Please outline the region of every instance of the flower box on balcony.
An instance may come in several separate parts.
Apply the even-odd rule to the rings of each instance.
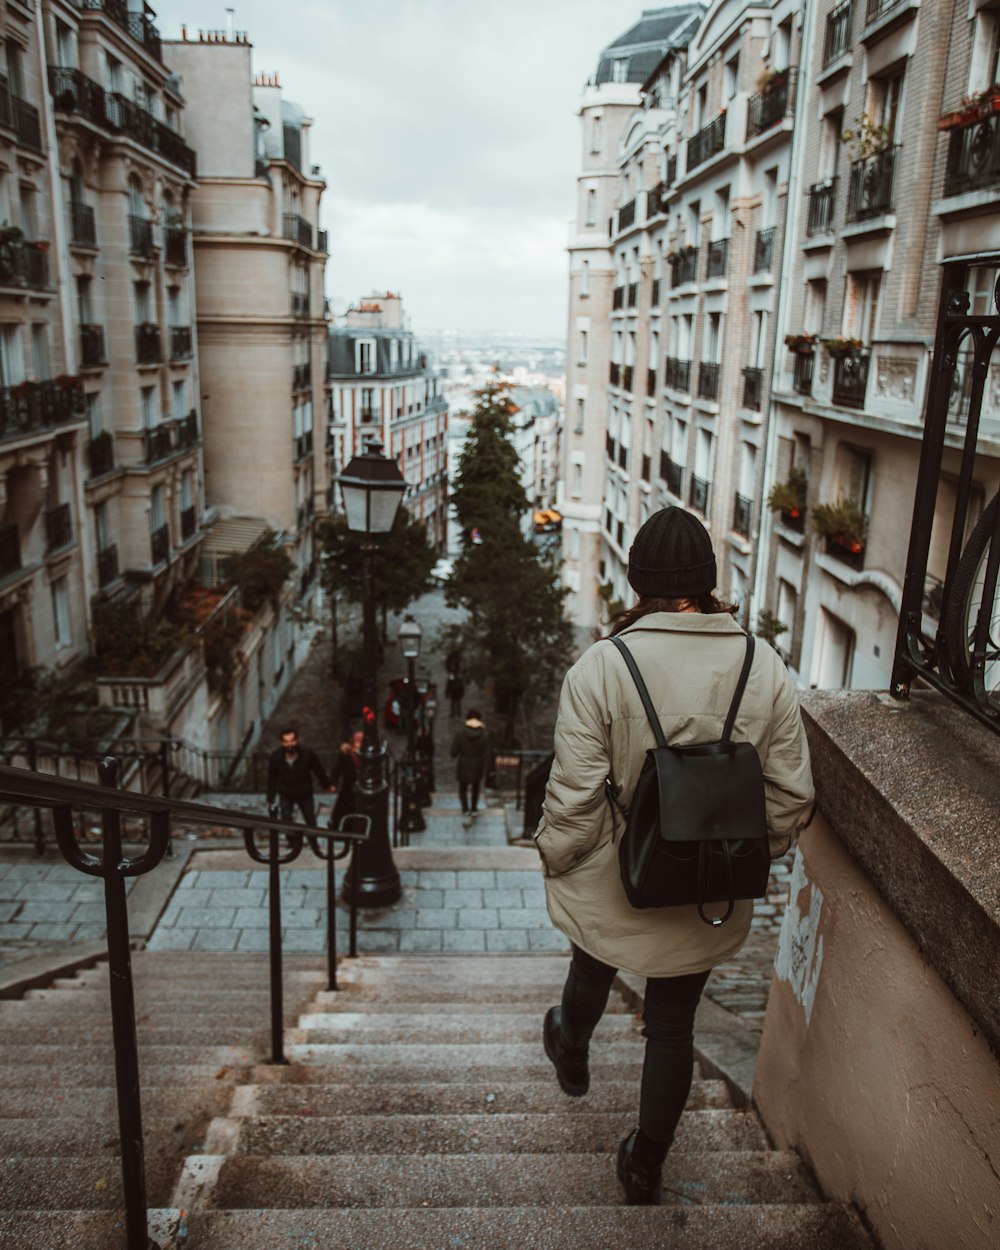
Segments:
[[[813,354],[819,336],[810,333],[786,334],[784,341],[787,348],[795,354]]]
[[[841,357],[860,352],[863,347],[861,340],[852,337],[838,336],[837,337],[823,340],[823,347],[831,357]]]
[[[786,481],[774,483],[769,493],[767,502],[771,510],[782,514],[783,518],[787,515],[799,523],[794,528],[801,528],[801,520],[806,506],[808,482],[808,478],[805,472],[796,466],[791,466]]]
[[[962,98],[960,109],[945,114],[939,119],[938,130],[947,130],[968,124],[987,116],[993,112],[1000,112],[1000,84],[994,83],[982,91]]]
[[[832,503],[818,504],[812,509],[812,523],[814,531],[826,540],[828,553],[853,563],[863,560],[868,523],[868,519],[855,499],[841,497]]]

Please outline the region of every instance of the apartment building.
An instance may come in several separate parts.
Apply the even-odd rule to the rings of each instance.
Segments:
[[[816,7],[809,49],[807,106],[800,115],[801,194],[791,202],[792,257],[781,319],[768,488],[779,486],[776,511],[765,510],[758,601],[781,620],[777,643],[804,685],[884,688],[889,684],[938,308],[939,261],[1000,250],[1000,166],[997,162],[1000,9],[987,3],[918,5],[901,0],[823,1]],[[973,372],[971,339],[959,350],[949,408],[948,447],[939,493],[924,605],[924,633],[934,637]],[[992,364],[986,381],[977,458],[972,466],[972,524],[1000,482],[1000,366]],[[993,311],[996,258],[973,272],[972,313]]]
[[[329,329],[329,394],[326,447],[327,479],[332,485],[338,471],[374,437],[381,441],[386,455],[396,458],[407,482],[404,504],[413,518],[423,523],[432,542],[443,549],[447,541],[447,479],[448,405],[442,393],[440,379],[407,324],[400,294],[386,291],[358,301],[346,311],[343,325]],[[339,506],[331,488],[330,508]]]

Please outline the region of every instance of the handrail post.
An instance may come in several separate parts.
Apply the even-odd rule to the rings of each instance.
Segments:
[[[350,877],[349,928],[349,954],[351,958],[357,957],[358,905],[356,845],[352,845],[348,872]]]
[[[283,1003],[282,948],[279,842],[279,834],[273,831],[269,833],[269,950],[271,1005],[272,1064],[279,1065],[287,1063],[283,1047]]]
[[[35,850],[37,855],[43,855],[45,850],[44,828],[42,810],[36,806],[34,813],[35,833]],[[27,743],[28,766],[33,771],[37,771],[37,745],[35,739],[31,738]]]

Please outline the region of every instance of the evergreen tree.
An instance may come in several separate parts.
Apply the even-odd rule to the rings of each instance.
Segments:
[[[514,716],[521,707],[529,714],[535,700],[548,694],[565,670],[572,642],[572,628],[564,613],[565,592],[559,587],[555,569],[522,530],[522,520],[530,505],[520,480],[518,458],[510,438],[514,407],[508,384],[492,380],[478,390],[467,437],[453,482],[452,503],[463,532],[463,548],[445,592],[449,605],[464,607],[467,619],[447,632],[442,645],[461,649],[465,674],[477,683],[493,680],[496,710],[506,718],[506,741],[514,741]]]

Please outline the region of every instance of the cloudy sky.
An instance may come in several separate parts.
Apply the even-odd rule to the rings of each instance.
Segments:
[[[641,0],[317,0],[236,0],[234,22],[253,42],[255,71],[278,72],[288,97],[302,104],[314,119],[312,156],[327,180],[321,217],[331,236],[326,292],[334,298],[357,298],[378,288],[402,290],[415,329],[516,330],[560,340],[565,336],[567,230],[572,211],[578,148],[575,108],[584,79],[595,70],[600,50],[640,16]],[[226,25],[226,6],[198,0],[152,0],[164,38],[178,38],[182,21],[192,31]]]

